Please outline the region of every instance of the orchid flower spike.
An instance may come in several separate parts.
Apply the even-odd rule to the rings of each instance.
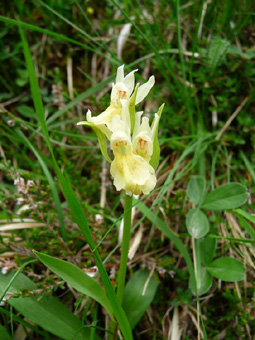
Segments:
[[[89,126],[96,132],[101,150],[106,159],[111,163],[110,171],[113,178],[115,187],[118,191],[123,190],[129,195],[149,194],[154,188],[156,184],[156,178],[155,171],[158,165],[160,152],[158,140],[158,126],[164,104],[162,105],[154,116],[154,120],[150,126],[148,117],[142,117],[143,112],[135,112],[135,105],[141,102],[147,96],[155,81],[154,76],[151,76],[147,82],[141,86],[138,84],[135,88],[135,82],[134,73],[138,70],[135,70],[124,76],[124,64],[117,71],[116,81],[113,85],[110,106],[103,112],[96,117],[91,117],[91,112],[89,109],[86,116],[86,121],[79,122],[78,125],[85,125]],[[106,137],[110,142],[110,147],[114,155],[113,162],[110,158],[107,151],[107,146]]]

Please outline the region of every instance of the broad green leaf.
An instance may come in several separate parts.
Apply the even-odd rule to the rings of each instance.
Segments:
[[[212,285],[212,277],[206,269],[207,268],[201,267],[201,282],[200,287],[197,291],[198,296],[202,295],[208,292]],[[189,286],[193,294],[196,295],[196,287],[193,283],[192,285],[191,279],[189,282]]]
[[[134,275],[128,282],[125,288],[123,302],[123,308],[126,313],[128,319],[130,323],[132,329],[134,328],[146,311],[150,305],[154,298],[158,285],[158,283],[152,275],[149,279],[150,273],[148,270],[138,270]]]
[[[240,261],[234,258],[228,257],[222,257],[212,262],[207,268],[208,272],[213,276],[221,280],[233,282],[243,280],[245,277],[245,269],[244,264]]]
[[[77,290],[82,293],[89,296],[95,300],[104,307],[113,320],[113,314],[111,305],[103,289],[97,281],[89,276],[78,267],[69,262],[58,259],[45,254],[34,251],[35,254],[40,260],[46,266],[52,271],[59,276],[70,285]]]
[[[156,170],[158,166],[159,162],[160,152],[160,148],[158,138],[158,126],[157,126],[153,143],[153,153],[150,160],[150,165]],[[159,117],[160,118],[165,104],[162,104],[159,109],[157,113]],[[154,117],[151,128],[153,128],[153,127],[155,123],[155,119]]]
[[[204,177],[200,176],[192,176],[190,180],[189,181],[187,188],[187,197],[196,205],[197,205],[202,202],[206,184],[205,179]]]
[[[204,236],[208,233],[209,229],[209,223],[207,218],[205,214],[199,209],[190,209],[186,217],[186,224],[189,234],[193,237],[197,239],[198,239]]]
[[[55,335],[61,339],[70,340],[74,339],[79,340],[83,340],[90,339],[90,331],[88,328],[84,328],[81,321],[63,304],[56,298],[43,292],[44,293],[37,294],[33,296],[9,298],[8,303],[16,309],[20,313],[29,320]],[[31,280],[21,273],[16,278],[7,292],[19,292],[21,288],[31,292],[37,289],[37,287]],[[0,273],[0,291],[2,292],[8,284],[14,274],[15,273],[11,272],[5,275]]]
[[[234,209],[239,207],[245,203],[249,196],[245,187],[238,183],[229,183],[221,186],[217,188],[211,192],[207,194],[203,203],[202,206],[203,209],[214,210],[219,210]]]
[[[5,328],[1,325],[0,326],[0,339],[3,340],[11,340],[13,339],[9,334]]]

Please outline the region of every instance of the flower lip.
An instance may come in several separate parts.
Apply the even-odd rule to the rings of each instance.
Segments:
[[[115,147],[117,148],[119,153],[124,156],[128,153],[130,148],[127,141],[120,141],[115,143]]]
[[[149,193],[156,185],[156,178],[154,170],[145,160],[145,159],[138,155],[135,155],[131,150],[123,154],[120,149],[117,150],[113,150],[115,157],[111,165],[110,171],[114,179],[114,185],[118,191],[124,189],[128,195],[135,194],[141,194],[142,191],[145,194]]]

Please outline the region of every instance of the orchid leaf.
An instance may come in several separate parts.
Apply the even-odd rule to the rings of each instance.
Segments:
[[[152,275],[150,278],[150,272],[147,270],[138,270],[134,275],[127,283],[125,289],[123,303],[123,308],[126,313],[132,329],[134,328],[146,311],[152,302],[156,293],[158,287],[158,283]]]
[[[10,297],[6,302],[32,323],[41,327],[54,335],[59,339],[70,340],[74,339],[81,340],[90,340],[91,330],[87,327],[85,327],[79,318],[73,314],[69,308],[60,302],[58,298],[52,296],[44,292],[40,293],[32,294],[33,291],[36,292],[37,288],[36,284],[22,273],[19,273],[14,280],[8,290],[11,293],[19,293],[22,289],[32,293],[25,296]],[[4,276],[1,272],[0,275],[0,292],[4,291],[6,287],[15,275],[14,272],[10,272]],[[96,334],[95,339],[100,339]]]
[[[78,267],[71,263],[50,256],[45,254],[34,251],[35,255],[39,258],[41,262],[70,285],[78,291],[92,298],[102,305],[107,311],[113,320],[113,314],[111,305],[107,296],[103,289],[97,281],[89,276]]]
[[[1,340],[11,340],[13,339],[2,325],[0,325],[0,336]]]

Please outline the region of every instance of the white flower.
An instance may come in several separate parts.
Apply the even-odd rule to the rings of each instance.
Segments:
[[[125,99],[129,100],[134,90],[135,86],[135,81],[134,74],[137,70],[137,69],[131,72],[125,77],[124,76],[124,65],[123,65],[119,67],[117,71],[116,82],[113,86],[111,94],[111,105],[115,106],[117,108],[121,107],[120,102],[121,104],[121,99]],[[141,86],[138,87],[137,96],[136,95],[135,106],[139,103],[146,97],[153,86],[155,82],[155,77],[151,76],[147,82]]]
[[[124,77],[124,64],[118,68],[117,72],[116,81],[112,86],[111,97],[111,102],[109,107],[103,112],[96,117],[92,117],[89,109],[86,117],[88,122],[90,122],[90,126],[96,126],[108,137],[110,131],[103,129],[104,124],[109,130],[113,117],[116,115],[120,115],[122,108],[122,101],[126,100],[128,104],[134,91],[135,85],[135,79],[134,74],[138,69],[132,71]],[[138,87],[135,103],[135,105],[139,103],[146,97],[150,90],[153,86],[155,82],[154,76],[151,76],[147,82],[141,86]],[[84,122],[79,122],[78,125],[84,124]]]
[[[115,108],[121,108],[121,99],[124,99],[129,100],[134,89],[135,81],[134,72],[138,71],[137,70],[137,69],[130,72],[125,78],[124,75],[124,65],[123,65],[119,67],[117,71],[116,81],[115,85],[113,82],[112,86],[113,86],[111,93],[111,106]]]

